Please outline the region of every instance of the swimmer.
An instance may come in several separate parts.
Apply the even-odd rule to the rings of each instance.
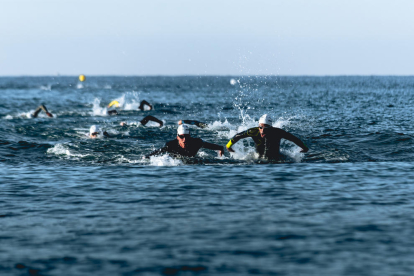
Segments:
[[[265,114],[260,118],[258,127],[251,128],[245,131],[238,133],[234,136],[231,139],[226,146],[227,150],[230,152],[235,152],[231,147],[238,141],[247,137],[251,137],[255,143],[256,151],[259,154],[260,158],[265,158],[275,160],[280,160],[280,142],[282,138],[290,141],[302,148],[301,152],[308,152],[309,148],[297,137],[281,129],[277,128],[271,126],[272,121],[269,115]]]
[[[150,156],[159,155],[164,153],[168,153],[176,157],[193,157],[196,155],[200,148],[206,148],[212,150],[218,150],[221,157],[224,152],[224,147],[222,146],[206,142],[199,138],[191,137],[189,127],[186,125],[180,125],[177,130],[177,138],[166,143],[164,147],[153,152],[146,156],[148,159]]]
[[[98,138],[98,135],[103,135],[105,137],[110,138],[110,136],[106,131],[102,131],[99,126],[95,125],[92,125],[89,132],[89,138],[93,138],[92,139]]]
[[[150,108],[148,109],[151,110],[153,109],[153,106],[148,102],[144,100],[142,100],[138,108],[140,110],[144,110],[144,106],[146,105]],[[110,107],[114,106],[118,108],[120,107],[119,101],[115,100],[108,104],[107,108],[112,108]],[[119,114],[115,109],[113,110],[108,110],[108,115],[119,115]]]
[[[161,125],[159,126],[161,127],[163,126],[163,122],[160,120],[154,117],[154,116],[149,115],[145,117],[140,121],[141,124],[145,126],[149,121],[153,121]],[[128,124],[125,122],[121,122],[120,124],[121,126],[125,126]]]
[[[47,116],[52,118],[53,116],[49,111],[48,113],[47,107],[46,109],[45,105],[41,104],[35,111],[32,115],[33,118],[37,118],[39,113],[43,110]]]

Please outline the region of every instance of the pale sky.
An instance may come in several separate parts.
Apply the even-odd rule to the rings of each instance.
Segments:
[[[347,0],[200,0],[0,0],[0,76],[37,75],[172,75],[414,75],[414,0]]]

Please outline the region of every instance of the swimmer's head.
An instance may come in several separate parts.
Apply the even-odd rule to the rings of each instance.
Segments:
[[[272,125],[272,121],[271,117],[267,114],[265,114],[261,117],[260,117],[259,121],[259,125],[262,124],[268,125],[270,126]]]
[[[272,127],[272,120],[270,116],[266,114],[264,114],[259,120],[259,129],[261,137],[264,138],[266,136],[267,132],[268,129]]]
[[[177,130],[177,139],[179,143],[180,147],[185,148],[186,148],[187,143],[190,137],[190,131],[188,125],[180,125]]]
[[[189,136],[190,132],[188,125],[185,125],[183,124],[181,125],[177,128],[177,135],[184,135],[188,134]]]
[[[96,125],[92,125],[89,132],[90,132],[90,138],[97,138],[97,137],[101,132],[101,128],[100,130],[99,126]]]

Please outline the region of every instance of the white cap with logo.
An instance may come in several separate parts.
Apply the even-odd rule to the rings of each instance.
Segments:
[[[264,124],[272,126],[270,125],[272,125],[272,121],[271,117],[267,114],[264,114],[261,118],[260,116],[259,123],[260,124]]]
[[[177,130],[177,135],[190,134],[190,131],[188,125],[185,125],[183,124],[179,126]]]

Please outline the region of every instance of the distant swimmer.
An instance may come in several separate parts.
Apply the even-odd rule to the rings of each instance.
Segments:
[[[238,141],[244,138],[251,137],[255,144],[256,150],[260,157],[260,158],[264,158],[276,160],[280,160],[280,143],[282,138],[290,141],[302,148],[301,152],[307,152],[309,149],[300,139],[293,135],[279,128],[271,127],[272,121],[269,115],[265,114],[260,118],[258,127],[251,128],[245,131],[239,133],[232,137],[226,146],[227,150],[231,152],[235,152],[231,147]]]
[[[163,122],[160,120],[154,117],[154,116],[149,115],[145,117],[140,121],[141,124],[145,126],[149,121],[153,121],[159,124],[161,128],[163,126]],[[121,126],[125,126],[128,124],[125,122],[121,122],[120,124]]]
[[[180,120],[179,122],[178,120],[178,125],[186,124],[190,125],[194,125],[201,128],[205,128],[209,125],[195,120]]]
[[[115,110],[108,110],[107,113],[109,115],[118,115],[120,114],[116,111],[118,110],[113,109]]]
[[[39,113],[43,110],[48,117],[53,117],[53,115],[49,112],[48,111],[46,107],[45,108],[45,104],[44,106],[43,104],[39,106],[32,115],[33,118],[37,118]]]
[[[137,108],[140,110],[144,110],[144,106],[146,105],[150,108],[148,109],[151,110],[153,109],[153,106],[148,102],[144,100],[142,100],[139,107]]]
[[[153,107],[150,103],[145,100],[142,100],[138,108],[140,110],[144,110],[144,106],[147,105],[149,108],[150,111],[151,109],[152,111]],[[107,108],[112,108],[110,107],[115,106],[117,108],[121,107],[120,106],[120,103],[116,100],[115,100],[108,104]],[[115,110],[110,110],[112,111],[108,111],[109,116],[110,115],[116,115],[119,113],[113,114],[109,114],[109,112],[113,111]],[[116,113],[116,110],[115,111]]]
[[[101,135],[109,138],[110,136],[107,132],[102,130],[99,126],[95,125],[93,125],[90,127],[89,134],[89,138],[90,138],[94,139],[99,137]]]
[[[219,155],[222,156],[224,152],[224,147],[222,146],[206,142],[199,138],[191,137],[190,132],[188,125],[180,125],[177,130],[177,138],[166,143],[164,147],[153,152],[146,156],[147,159],[151,156],[158,155],[165,153],[169,153],[175,157],[193,157],[196,155],[200,148],[204,148],[219,151]]]

